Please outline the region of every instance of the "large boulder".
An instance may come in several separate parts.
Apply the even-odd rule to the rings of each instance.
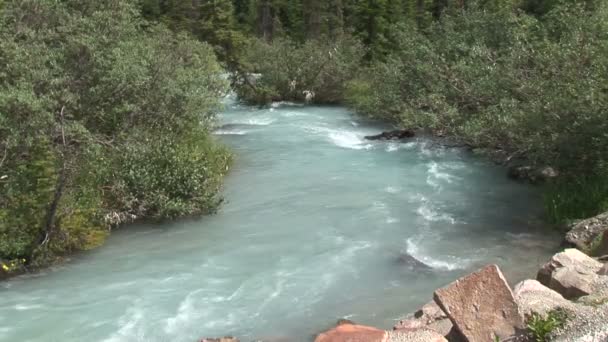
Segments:
[[[598,273],[602,267],[601,263],[597,261],[576,249],[566,249],[565,251],[557,254],[537,272],[537,280],[544,285],[558,292],[567,299],[573,299],[588,295],[594,292],[602,282]]]
[[[573,309],[575,304],[565,298],[555,291],[543,285],[536,280],[524,280],[516,285],[513,290],[516,303],[525,317],[530,318],[533,314],[537,314],[543,317],[546,317],[548,313],[558,308]]]
[[[432,330],[443,336],[447,336],[451,332],[453,325],[449,318],[437,304],[433,301],[426,304],[420,309],[413,314],[399,321],[393,328],[393,330],[409,330],[423,328]]]
[[[388,334],[387,342],[447,342],[448,340],[442,335],[433,330],[421,328],[421,329],[400,330],[396,331],[390,332]]]
[[[565,240],[570,244],[577,247],[579,250],[589,251],[593,249],[594,242],[602,234],[608,230],[608,212],[596,216],[585,220],[579,221],[570,227],[570,231],[566,235]]]
[[[341,324],[326,332],[320,334],[316,337],[315,342],[386,342],[388,338],[388,332],[375,328],[366,326],[350,324]]]
[[[482,269],[457,280],[444,288],[435,291],[434,300],[448,316],[456,328],[465,339],[470,342],[483,342],[492,341],[498,338],[502,340],[515,335],[524,327],[523,317],[518,308],[511,290],[499,268],[495,265],[489,265]]]

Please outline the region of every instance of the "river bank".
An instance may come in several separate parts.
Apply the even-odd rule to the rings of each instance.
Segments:
[[[0,315],[8,323],[2,339],[39,341],[39,336],[66,341],[195,341],[201,337],[233,334],[247,341],[271,335],[287,335],[303,342],[341,316],[359,322],[390,329],[406,312],[413,311],[429,299],[433,290],[488,263],[498,263],[510,280],[523,280],[555,252],[562,236],[544,226],[539,196],[534,187],[507,179],[502,168],[460,149],[440,147],[424,137],[401,143],[364,141],[364,137],[388,128],[361,120],[344,108],[279,104],[262,110],[231,103],[219,117],[221,129],[214,134],[232,149],[236,159],[222,195],[226,200],[217,215],[183,221],[138,225],[114,231],[102,248],[90,251],[38,277],[17,277],[1,284]],[[433,268],[424,273],[398,260],[405,253]]]

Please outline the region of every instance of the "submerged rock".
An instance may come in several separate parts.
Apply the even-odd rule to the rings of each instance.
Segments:
[[[523,327],[523,317],[518,308],[511,290],[499,268],[495,265],[490,265],[478,271],[461,278],[447,286],[435,291],[434,300],[448,316],[463,337],[470,342],[480,342],[493,341],[497,337],[502,340],[516,335]]]
[[[580,221],[571,226],[570,230],[566,235],[565,239],[567,242],[581,250],[590,251],[595,248],[594,243],[604,232],[608,231],[608,212],[606,212],[591,218]]]
[[[566,250],[553,256],[550,261],[543,266],[538,272],[537,276],[537,280],[544,285],[558,292],[567,299],[574,299],[591,294],[598,289],[603,282],[598,274],[603,265],[597,261],[576,249],[566,249]]]
[[[392,130],[394,131],[389,131],[383,132],[377,135],[367,136],[365,136],[365,139],[370,140],[400,140],[415,137],[416,133],[412,130]]]
[[[429,271],[433,270],[433,268],[410,254],[406,252],[401,253],[397,260],[397,263],[414,271]]]

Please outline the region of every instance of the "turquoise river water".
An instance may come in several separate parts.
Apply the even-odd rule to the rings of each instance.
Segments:
[[[117,229],[103,248],[74,257],[73,261],[38,275],[23,276],[0,284],[0,341],[121,341],[161,341],[194,342],[203,337],[234,335],[246,341],[287,337],[296,342],[310,341],[314,335],[344,317],[365,324],[390,328],[397,320],[431,299],[433,290],[487,263],[498,263],[511,282],[534,276],[536,268],[558,247],[559,237],[542,225],[540,201],[537,189],[507,180],[504,170],[458,149],[443,148],[426,137],[401,143],[364,141],[363,136],[380,132],[384,128],[358,120],[341,107],[308,107],[277,103],[268,110],[230,105],[220,118],[225,125],[215,134],[235,151],[236,162],[223,190],[226,202],[216,216],[155,225],[138,225]],[[409,254],[433,268],[427,271],[398,263],[400,254]]]

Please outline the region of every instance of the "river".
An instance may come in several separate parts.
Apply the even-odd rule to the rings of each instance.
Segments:
[[[558,247],[559,237],[542,225],[540,197],[536,188],[507,180],[504,170],[459,149],[442,148],[427,137],[404,142],[365,142],[363,136],[380,132],[384,127],[360,121],[343,108],[275,104],[272,108],[262,109],[230,105],[219,118],[226,125],[215,134],[235,151],[236,162],[224,189],[225,204],[217,215],[169,223],[137,225],[116,230],[103,248],[76,256],[72,261],[34,276],[24,276],[0,283],[0,341],[161,341],[194,342],[203,337],[234,335],[246,342],[259,338],[291,337],[291,342],[310,341],[314,334],[331,326],[338,318],[345,317],[360,323],[390,328],[396,320],[431,299],[433,290],[487,263],[498,263],[511,282],[533,276],[537,268]],[[432,267],[432,271],[400,264],[397,258],[405,252]]]

